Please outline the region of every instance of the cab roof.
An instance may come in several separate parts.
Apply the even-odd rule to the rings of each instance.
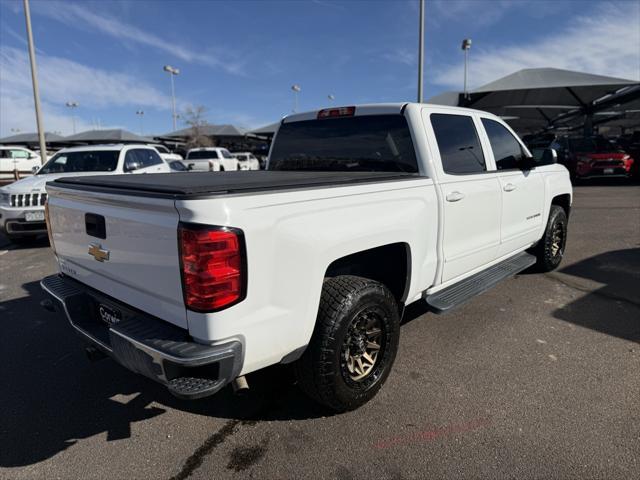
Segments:
[[[284,123],[317,119],[319,111],[343,108],[355,107],[355,113],[353,116],[393,114],[398,114],[402,113],[404,109],[420,107],[424,108],[443,109],[450,111],[458,111],[461,113],[469,113],[476,112],[484,115],[495,116],[486,112],[462,107],[445,106],[441,105],[424,103],[410,102],[398,102],[394,103],[387,103],[354,105],[334,106],[316,110],[291,114],[284,117],[282,121]]]
[[[88,145],[72,147],[65,148],[58,151],[71,152],[83,152],[100,150],[101,151],[119,151],[126,147],[127,148],[143,148],[150,149],[154,148],[147,144],[132,144],[129,143],[125,144],[108,144]]]

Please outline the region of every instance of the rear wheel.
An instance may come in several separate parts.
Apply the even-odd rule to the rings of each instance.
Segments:
[[[376,281],[354,276],[340,276],[325,280],[316,324],[311,341],[302,357],[297,361],[294,368],[299,385],[311,398],[337,411],[345,411],[355,409],[373,398],[386,380],[395,359],[399,338],[399,314],[395,298],[385,286]]]
[[[563,208],[557,205],[552,205],[551,208],[547,225],[545,232],[541,240],[534,248],[532,252],[537,258],[537,262],[535,267],[538,271],[545,272],[552,271],[558,267],[563,257],[566,244],[567,230],[567,217]]]

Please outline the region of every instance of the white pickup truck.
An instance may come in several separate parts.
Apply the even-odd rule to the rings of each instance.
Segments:
[[[316,400],[338,411],[356,408],[373,397],[387,378],[396,355],[404,306],[423,301],[436,313],[446,312],[506,278],[534,265],[542,272],[558,267],[564,252],[572,194],[568,172],[562,165],[537,163],[519,138],[497,117],[480,111],[409,103],[333,108],[285,117],[274,139],[267,171],[65,178],[48,183],[48,228],[61,273],[44,279],[41,284],[54,300],[44,303],[49,310],[58,306],[87,344],[88,353],[109,355],[129,369],[159,381],[181,398],[198,398],[213,394],[229,383],[245,384],[245,375],[277,363],[293,363],[300,387]]]

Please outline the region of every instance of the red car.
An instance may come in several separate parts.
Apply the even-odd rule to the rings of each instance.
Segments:
[[[561,146],[560,162],[566,166],[574,178],[581,179],[600,177],[631,177],[634,159],[627,153],[619,148],[612,142],[603,137],[569,138],[564,137],[558,141]]]

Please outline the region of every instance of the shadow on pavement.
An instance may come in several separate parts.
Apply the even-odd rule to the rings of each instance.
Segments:
[[[61,314],[47,312],[38,305],[44,296],[37,281],[22,285],[29,296],[0,303],[0,363],[0,379],[3,390],[0,400],[0,468],[30,465],[52,457],[82,439],[106,432],[108,441],[130,438],[133,423],[163,414],[170,408],[207,416],[243,420],[284,420],[313,418],[332,414],[305,397],[294,384],[290,370],[285,366],[272,367],[249,376],[250,394],[241,397],[235,396],[229,386],[211,398],[188,402],[174,398],[162,385],[130,372],[108,358],[93,364],[85,357],[81,342]]]
[[[27,237],[18,241],[13,242],[9,240],[0,232],[0,249],[9,249],[16,250],[21,249],[49,247],[49,241],[47,235],[40,235],[36,237]]]
[[[640,248],[607,252],[584,260],[560,270],[563,275],[549,274],[555,279],[575,288],[587,290],[573,283],[567,275],[597,282],[604,285],[573,302],[553,312],[554,317],[613,336],[640,343]]]

